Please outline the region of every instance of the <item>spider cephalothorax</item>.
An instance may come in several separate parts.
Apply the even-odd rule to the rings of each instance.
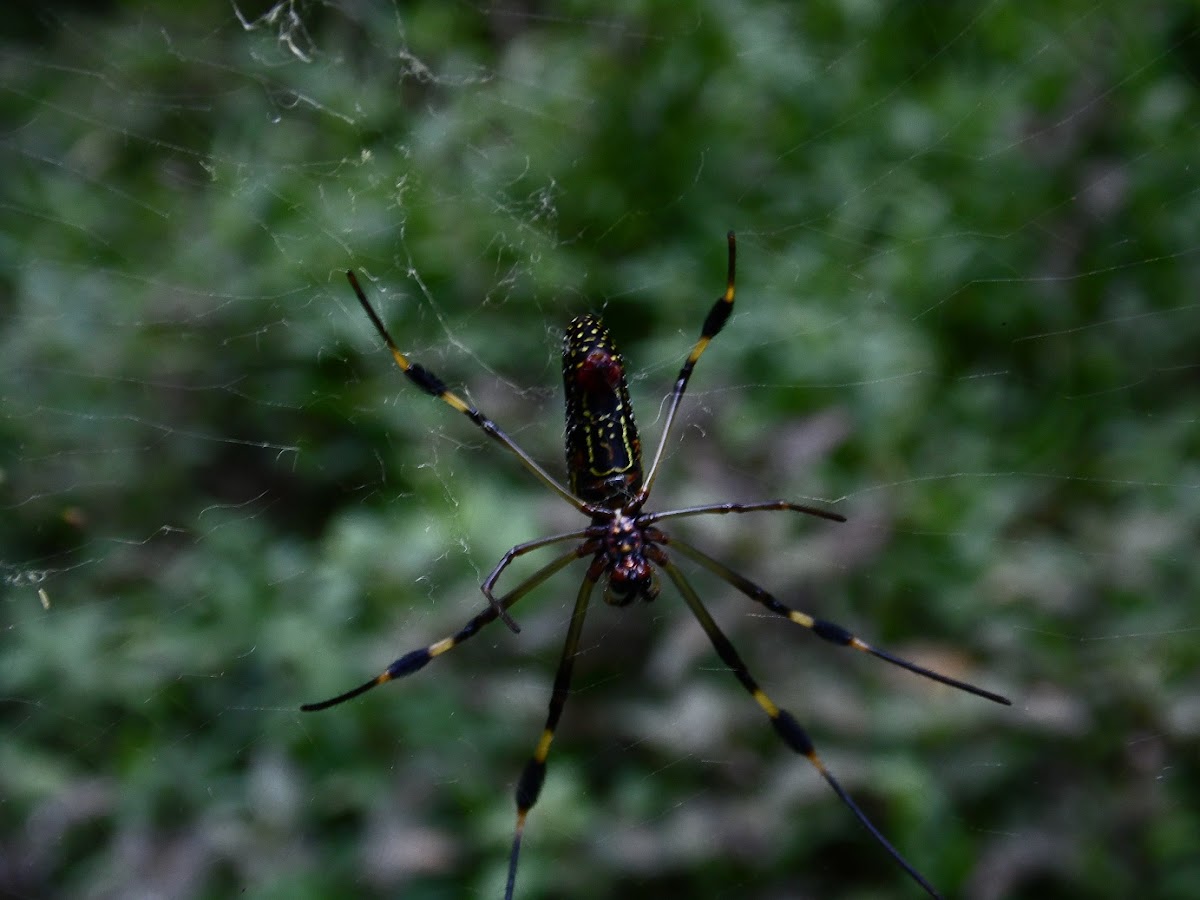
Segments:
[[[663,548],[669,546],[772,613],[804,628],[825,641],[867,653],[922,676],[999,703],[1010,704],[1004,697],[923,667],[871,645],[843,627],[785,605],[766,590],[695,547],[654,526],[662,521],[701,515],[791,510],[838,522],[845,517],[821,508],[782,500],[749,503],[727,502],[659,512],[641,512],[650,494],[676,414],[696,362],[730,316],[734,301],[736,247],[733,232],[728,235],[727,287],[708,312],[699,337],[680,370],[668,402],[662,435],[648,472],[643,472],[639,439],[628,394],[623,362],[606,328],[596,316],[582,315],[572,320],[563,338],[563,375],[566,400],[566,454],[570,488],[559,483],[487,417],[449,389],[436,375],[403,355],[367,299],[353,273],[346,273],[357,297],[403,373],[420,388],[468,417],[477,427],[517,457],[532,474],[590,520],[587,527],[526,542],[508,550],[480,586],[490,604],[454,634],[403,655],[370,681],[328,700],[302,706],[305,711],[321,710],[350,699],[380,684],[412,674],[498,618],[519,632],[507,611],[512,605],[574,560],[592,557],[575,601],[542,735],[516,785],[517,822],[510,855],[505,899],[512,899],[522,836],[527,814],[539,797],[553,736],[569,692],[574,663],[591,594],[598,581],[605,579],[604,601],[616,607],[653,599],[660,593],[655,568],[665,571],[724,662],[764,712],[783,741],[810,762],[872,836],[929,895],[939,896],[925,878],[892,846],[828,770],[802,727],[791,714],[775,705],[761,689],[684,574]],[[498,579],[514,559],[544,547],[569,541],[578,542],[499,597],[492,593]]]
[[[656,549],[649,545],[657,533],[640,525],[635,518],[618,511],[608,523],[599,527],[603,527],[603,546],[598,552],[597,559],[603,559],[608,578],[604,595],[605,603],[616,606],[625,606],[640,598],[648,602],[658,597],[660,589],[653,567],[648,557]]]

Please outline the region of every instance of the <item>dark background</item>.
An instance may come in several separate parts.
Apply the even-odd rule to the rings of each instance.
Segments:
[[[571,315],[602,312],[625,352],[646,444],[658,441],[663,399],[724,277],[724,231],[740,234],[736,314],[700,363],[652,507],[729,499],[816,498],[848,516],[845,526],[777,514],[696,520],[675,527],[777,594],[905,655],[1013,697],[1005,710],[820,643],[701,573],[695,583],[770,694],[804,721],[831,767],[902,851],[950,898],[1188,898],[1200,895],[1199,404],[1200,18],[1193,3],[717,3],[109,4],[104,10],[15,8],[0,27],[0,892],[2,897],[500,897],[518,774],[539,733],[579,571],[560,575],[516,608],[520,637],[495,626],[406,681],[318,715],[297,708],[355,685],[407,650],[449,634],[482,606],[477,584],[509,545],[580,522],[469,423],[398,376],[341,275],[353,265],[405,350],[471,397],[553,472],[562,473],[559,339]],[[529,819],[518,897],[868,898],[919,895],[807,765],[779,742],[667,584],[653,607],[593,608],[543,798]]]

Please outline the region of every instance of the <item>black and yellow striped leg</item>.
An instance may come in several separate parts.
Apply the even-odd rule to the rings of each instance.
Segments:
[[[744,513],[764,511],[793,511],[837,522],[845,522],[846,518],[842,515],[819,507],[795,503],[784,500],[777,500],[749,503],[741,503],[731,502],[698,506],[638,515],[637,523],[642,526],[669,519],[714,514]]]
[[[590,517],[595,509],[579,499],[547,472],[490,419],[450,390],[439,377],[418,363],[410,361],[400,350],[376,312],[367,299],[353,271],[347,271],[346,275],[360,303],[400,369],[417,387],[463,414],[490,437],[516,456],[535,477],[574,507]]]
[[[899,852],[883,835],[858,806],[826,767],[806,732],[789,712],[776,706],[757,684],[731,643],[713,619],[695,591],[675,564],[657,547],[651,556],[667,573],[678,589],[709,638],[722,661],[726,664],[767,715],[776,731],[786,744],[809,761],[872,836],[913,879],[931,896],[937,898],[941,896],[932,886]]]
[[[727,282],[725,290],[709,310],[702,327],[701,334],[681,368],[670,399],[661,437],[652,462],[641,489],[631,506],[638,510],[648,497],[660,466],[672,426],[692,372],[698,360],[714,337],[720,332],[731,315],[735,298],[736,254],[736,241],[734,232],[730,230],[727,234],[728,257],[727,266]]]
[[[787,606],[755,583],[691,545],[676,538],[656,533],[659,542],[670,545],[681,553],[707,569],[770,611],[803,627],[824,640],[839,646],[846,646],[871,655],[923,677],[1003,705],[1011,705],[1011,701],[1003,696],[924,667],[884,650],[869,644],[838,624],[817,618]]]
[[[541,736],[533,754],[521,774],[516,791],[517,818],[511,850],[504,900],[512,900],[522,837],[527,815],[538,799],[545,778],[546,762],[557,725],[568,696],[574,662],[591,594],[604,568],[602,556],[590,566],[579,590],[555,679],[546,722]]]
[[[434,658],[461,644],[498,616],[496,607],[488,607],[468,621],[459,631],[430,645],[410,652],[396,660],[377,676],[353,689],[328,700],[301,705],[301,710],[306,712],[319,711],[352,699],[377,686],[418,671]],[[523,581],[497,601],[497,607],[507,609],[571,562],[580,557],[579,548],[575,548],[556,558]]]
[[[489,574],[481,586],[482,593],[497,611],[499,617],[515,634],[520,633],[520,628],[494,596],[493,589],[502,572],[518,557],[546,546],[572,539],[585,539],[592,533],[591,528],[577,531],[549,536],[516,545],[507,551]],[[581,557],[594,552],[597,547],[588,544],[586,548],[579,551]]]

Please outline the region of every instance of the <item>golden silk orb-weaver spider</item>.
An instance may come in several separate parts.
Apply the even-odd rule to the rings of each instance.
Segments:
[[[401,656],[376,677],[331,699],[302,706],[303,711],[318,711],[345,702],[377,686],[412,674],[477,633],[483,627],[499,617],[515,632],[520,632],[507,610],[573,560],[591,558],[579,589],[554,682],[545,727],[517,783],[517,812],[504,898],[512,900],[522,839],[527,817],[542,790],[551,743],[569,692],[574,661],[593,588],[604,579],[604,602],[617,607],[655,599],[660,591],[655,569],[665,572],[716,649],[716,653],[761,708],[786,746],[807,759],[874,839],[931,897],[941,896],[872,823],[822,761],[806,731],[789,712],[777,706],[759,686],[682,571],[667,552],[667,547],[712,573],[767,610],[806,629],[827,642],[864,652],[921,676],[1004,705],[1012,705],[1005,697],[923,667],[868,643],[841,626],[785,605],[769,592],[697,548],[657,527],[663,521],[714,514],[792,511],[844,523],[839,513],[784,500],[717,503],[658,512],[644,512],[670,433],[695,364],[731,316],[735,293],[736,241],[729,232],[726,288],[707,313],[700,335],[681,368],[669,398],[663,430],[648,471],[643,471],[640,442],[628,394],[623,360],[601,320],[585,313],[569,322],[563,341],[563,379],[566,402],[565,445],[569,487],[550,475],[489,418],[447,388],[440,378],[402,353],[366,297],[353,271],[346,274],[357,298],[401,370],[417,387],[468,417],[482,431],[512,454],[540,481],[585,516],[587,527],[518,544],[504,554],[480,587],[490,605],[452,635]],[[497,580],[514,559],[541,548],[571,541],[577,543],[498,598],[493,592]]]

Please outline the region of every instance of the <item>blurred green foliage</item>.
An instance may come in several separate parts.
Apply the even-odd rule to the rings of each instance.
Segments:
[[[367,679],[400,653],[452,632],[482,605],[476,586],[507,546],[579,523],[482,434],[398,377],[348,292],[341,272],[353,265],[408,352],[467,393],[553,471],[562,471],[557,341],[571,314],[603,312],[627,358],[645,442],[657,440],[661,402],[722,281],[726,229],[740,233],[739,307],[698,368],[654,507],[723,499],[826,498],[851,519],[841,528],[768,515],[679,526],[773,592],[907,656],[1013,696],[1013,709],[993,708],[817,643],[703,576],[696,583],[769,693],[806,723],[832,768],[896,844],[948,897],[1188,898],[1200,891],[1200,576],[1193,556],[1200,520],[1197,124],[1200,120],[1200,18],[1193,4],[737,3],[632,1],[618,4],[112,4],[13,13],[0,49],[0,398],[0,797],[0,892],[6,896],[500,897],[517,776],[537,737],[579,573],[561,575],[516,608],[519,638],[496,626],[407,681],[316,716],[296,709]],[[519,897],[886,897],[918,894],[810,769],[779,742],[667,587],[653,608],[594,609],[542,799],[528,820]]]

